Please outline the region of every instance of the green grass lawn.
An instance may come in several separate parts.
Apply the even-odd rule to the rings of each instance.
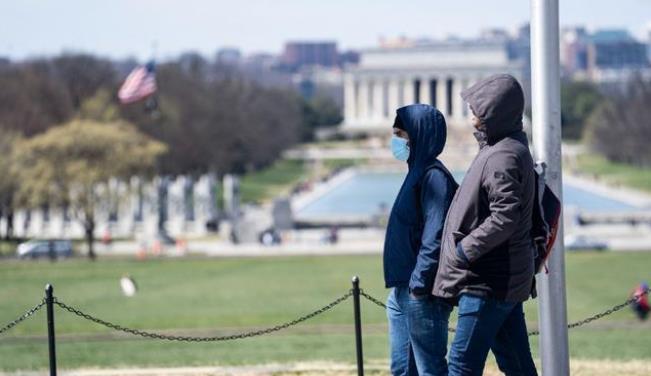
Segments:
[[[278,161],[269,167],[265,169],[242,176],[241,186],[242,201],[259,203],[287,192],[293,185],[310,176],[309,167],[303,161],[282,159]],[[324,170],[320,173],[327,173],[332,170],[338,168],[343,168],[363,164],[365,160],[339,159],[333,159],[322,162]]]
[[[272,197],[274,197],[286,190],[299,181],[306,175],[306,167],[303,161],[293,160],[279,160],[269,167],[260,171],[254,172],[244,175],[241,181],[241,189],[242,201],[247,202],[260,202]]]
[[[368,160],[360,159],[328,159],[323,161],[324,166],[329,169],[341,168],[345,168],[349,167],[358,166],[365,164]]]
[[[110,321],[134,328],[197,335],[211,335],[236,332],[278,324],[314,310],[350,289],[350,276],[358,274],[365,291],[383,300],[386,294],[382,281],[381,257],[366,256],[218,259],[195,258],[191,259],[135,261],[125,260],[101,260],[94,263],[82,259],[56,263],[4,261],[0,263],[0,327],[42,299],[44,285],[50,281],[55,287],[55,295],[62,301]],[[146,340],[115,334],[109,330],[56,308],[59,368],[138,366],[178,366],[261,363],[316,360],[354,362],[354,339],[352,329],[352,301],[348,300],[332,310],[292,329],[268,336],[221,343],[181,343]],[[625,300],[632,287],[641,280],[651,278],[651,253],[576,253],[567,256],[568,309],[570,321],[577,320]],[[571,355],[575,358],[628,360],[633,359],[651,359],[651,324],[637,322],[627,308],[586,328],[574,329],[570,334]],[[33,318],[0,336],[0,370],[47,368],[45,313],[43,309]],[[366,359],[387,360],[386,318],[382,309],[363,301],[364,342]],[[118,280],[125,273],[132,275],[141,289],[135,298],[121,296]],[[536,320],[536,301],[527,303],[527,317],[534,327]],[[532,344],[536,352],[538,342],[534,339]]]
[[[651,168],[645,168],[619,163],[611,162],[600,156],[592,154],[585,154],[577,157],[576,166],[581,172],[597,176],[609,183],[622,185],[646,191],[651,193]]]

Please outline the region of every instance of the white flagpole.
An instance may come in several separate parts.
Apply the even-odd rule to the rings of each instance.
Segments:
[[[558,0],[531,0],[531,51],[533,140],[536,159],[547,163],[546,177],[548,185],[562,199],[561,133],[560,114],[559,19]],[[549,274],[541,273],[537,278],[540,336],[540,354],[542,366],[542,375],[547,376],[569,376],[569,366],[565,273],[563,239],[563,226],[562,221],[552,254],[548,262]]]

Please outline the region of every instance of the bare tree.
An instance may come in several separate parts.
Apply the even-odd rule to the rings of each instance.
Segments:
[[[613,96],[607,99],[595,109],[589,118],[586,136],[589,143],[596,151],[613,161],[642,166],[651,166],[651,149],[648,144],[651,138],[651,82],[637,76],[628,83],[627,89],[623,95]]]

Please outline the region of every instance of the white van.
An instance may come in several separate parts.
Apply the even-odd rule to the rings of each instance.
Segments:
[[[41,257],[50,257],[50,247],[52,247],[53,257],[71,257],[73,254],[72,242],[69,240],[50,240],[46,239],[38,240],[33,239],[19,244],[16,252],[18,257],[22,259],[31,258],[33,259]]]

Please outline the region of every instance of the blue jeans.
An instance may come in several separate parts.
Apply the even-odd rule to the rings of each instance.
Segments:
[[[422,375],[447,376],[447,363],[445,357],[447,352],[448,328],[448,319],[453,306],[442,300],[430,295],[419,297],[410,296],[408,288],[396,287],[391,290],[387,300],[387,309],[391,354],[391,375]]]
[[[493,351],[500,370],[507,376],[537,376],[537,372],[531,355],[522,303],[505,302],[492,299],[463,294],[459,301],[457,330],[450,349],[449,360],[449,376],[481,376],[489,350]]]

